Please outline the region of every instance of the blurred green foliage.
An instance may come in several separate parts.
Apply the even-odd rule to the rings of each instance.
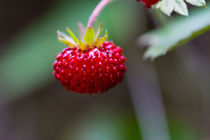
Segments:
[[[206,32],[210,30],[210,8],[206,8],[200,9],[200,8],[196,10],[189,13],[191,13],[189,17],[177,17],[172,19],[172,20],[161,27],[145,34],[140,38],[139,43],[143,45],[148,45],[149,47],[144,55],[145,58],[149,58],[154,59],[162,55],[165,55],[168,51],[180,46],[181,45],[189,41]]]

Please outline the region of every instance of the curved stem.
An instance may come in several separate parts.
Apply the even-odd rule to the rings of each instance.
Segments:
[[[96,7],[90,17],[87,25],[87,28],[92,27],[94,22],[103,8],[109,3],[112,1],[110,0],[101,0],[100,2]]]

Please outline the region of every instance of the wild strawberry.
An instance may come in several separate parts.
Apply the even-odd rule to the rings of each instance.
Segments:
[[[54,75],[68,90],[79,93],[85,93],[90,94],[97,93],[101,93],[106,91],[122,81],[124,74],[126,70],[124,63],[126,59],[122,54],[122,49],[118,46],[117,46],[112,42],[106,41],[108,36],[106,31],[105,35],[100,38],[100,36],[102,29],[102,23],[96,33],[93,28],[93,24],[96,18],[105,5],[106,5],[112,0],[102,0],[97,6],[90,17],[86,31],[83,25],[79,23],[80,38],[78,40],[69,28],[66,28],[70,36],[67,35],[59,31],[57,32],[59,40],[64,43],[69,47],[62,50],[63,51],[57,55],[56,61],[54,63]]]
[[[96,35],[92,27],[89,27],[86,32],[80,36],[84,36],[84,40],[77,39],[71,31],[67,27],[67,30],[71,37],[70,37],[59,31],[58,32],[58,39],[62,42],[68,45],[68,48],[63,49],[63,51],[57,55],[56,61],[54,63],[54,75],[68,90],[79,93],[90,93],[88,94],[96,93],[100,93],[104,92],[113,87],[117,84],[122,81],[126,68],[124,63],[126,59],[122,54],[122,49],[118,46],[117,46],[112,42],[106,41],[107,37],[107,31],[104,37],[99,38],[102,29],[102,25],[101,25]]]
[[[161,0],[137,0],[138,2],[142,1],[145,5],[147,8],[151,8],[151,6],[155,4],[159,1]]]

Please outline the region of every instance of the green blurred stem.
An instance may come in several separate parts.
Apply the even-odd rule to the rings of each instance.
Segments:
[[[169,20],[169,18],[161,12],[158,10],[155,9],[151,11],[151,13],[153,17],[154,22],[157,23],[157,24],[162,26],[162,25],[166,24]]]

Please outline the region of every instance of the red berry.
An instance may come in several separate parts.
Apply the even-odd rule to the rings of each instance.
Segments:
[[[155,4],[159,1],[161,0],[137,0],[138,2],[142,1],[145,5],[147,8],[151,8],[151,6]]]
[[[75,48],[65,48],[62,52],[58,54],[55,62],[54,63],[54,75],[68,90],[79,93],[85,93],[89,94],[96,93],[100,93],[104,92],[113,87],[117,84],[123,80],[124,75],[126,68],[124,63],[126,59],[122,54],[122,50],[120,47],[116,46],[111,42],[105,42],[99,47],[90,48],[86,50],[83,50]]]

